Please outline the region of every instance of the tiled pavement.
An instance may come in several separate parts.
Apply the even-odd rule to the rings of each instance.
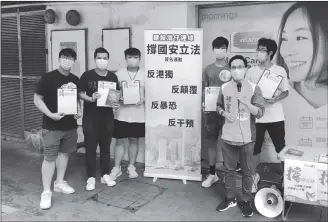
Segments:
[[[108,221],[223,221],[280,221],[281,217],[269,219],[255,213],[251,219],[242,218],[239,208],[232,208],[225,212],[220,213],[215,210],[216,206],[222,199],[223,187],[221,182],[216,183],[213,187],[206,189],[202,188],[200,182],[189,182],[185,185],[179,180],[158,179],[154,184],[151,178],[140,177],[133,180],[129,179],[124,172],[115,187],[107,187],[99,182],[101,176],[97,177],[96,189],[91,192],[85,192],[85,177],[84,158],[83,154],[74,154],[70,160],[66,177],[69,184],[75,188],[76,193],[71,195],[53,193],[53,204],[50,210],[43,211],[39,209],[39,199],[42,188],[41,184],[40,169],[42,158],[39,154],[27,150],[24,144],[7,141],[2,141],[2,151],[1,156],[2,164],[2,184],[1,188],[2,198],[2,220],[21,221]],[[289,220],[298,221],[327,221],[327,210],[322,211],[318,208],[304,205],[295,204],[290,213]],[[142,163],[136,167],[140,175],[142,175]],[[123,172],[127,171],[124,165]]]

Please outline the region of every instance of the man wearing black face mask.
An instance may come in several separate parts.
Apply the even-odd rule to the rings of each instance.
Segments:
[[[225,177],[225,185],[227,193],[225,200],[217,207],[217,211],[224,211],[237,205],[236,197],[234,193],[235,182],[233,174],[236,168],[239,154],[242,173],[242,186],[243,194],[242,215],[246,217],[250,217],[254,214],[251,205],[252,195],[253,175],[255,174],[256,166],[258,156],[253,156],[255,137],[255,118],[261,118],[264,113],[264,100],[260,88],[255,84],[245,80],[245,76],[247,69],[247,60],[242,56],[238,55],[230,58],[229,65],[231,72],[232,80],[222,85],[217,102],[217,113],[225,118],[225,120],[222,131],[222,137],[223,142],[222,149],[224,164],[228,171]]]

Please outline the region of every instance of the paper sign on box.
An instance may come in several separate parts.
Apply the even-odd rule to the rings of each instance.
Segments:
[[[219,95],[220,87],[205,87],[205,111],[216,111],[218,97]]]

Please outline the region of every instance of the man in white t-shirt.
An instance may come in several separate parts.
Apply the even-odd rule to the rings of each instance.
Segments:
[[[128,66],[116,72],[120,86],[121,87],[123,82],[132,83],[139,82],[140,90],[140,100],[137,104],[127,105],[121,104],[120,108],[115,115],[115,124],[113,137],[117,139],[115,150],[115,165],[111,172],[110,177],[114,180],[118,178],[122,174],[121,167],[121,161],[124,155],[125,147],[124,147],[126,139],[128,139],[129,143],[128,151],[129,159],[128,173],[130,178],[134,178],[138,177],[135,166],[135,164],[139,149],[139,138],[145,137],[145,107],[144,103],[145,93],[145,85],[144,70],[140,69],[139,65],[141,57],[141,53],[139,49],[135,48],[128,48],[125,52],[125,58]],[[124,99],[122,96],[122,104]],[[123,90],[122,86],[121,90]]]
[[[277,45],[275,41],[270,39],[262,38],[258,40],[257,56],[259,61],[259,65],[254,67],[250,68],[247,73],[246,78],[252,82],[257,84],[261,76],[265,69],[267,69],[271,72],[284,77],[272,99],[265,99],[265,111],[264,115],[260,119],[256,119],[256,140],[254,148],[254,155],[258,155],[261,151],[262,145],[264,141],[265,133],[267,130],[275,147],[276,152],[279,153],[285,146],[285,120],[283,108],[281,101],[287,97],[289,93],[288,83],[288,79],[287,74],[284,68],[272,63],[271,61],[275,54],[277,50]]]

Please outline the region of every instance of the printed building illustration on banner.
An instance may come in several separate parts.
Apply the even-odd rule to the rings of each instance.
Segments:
[[[146,155],[144,177],[150,177],[201,181],[201,120],[202,76],[198,74],[202,72],[203,35],[202,30],[192,29],[193,30],[185,29],[181,30],[177,29],[171,30],[145,30],[145,40],[146,100],[145,104],[146,110],[146,145],[145,149]]]
[[[67,48],[71,48],[72,49],[77,53],[78,53],[77,50],[77,42],[60,42],[60,50]]]
[[[233,53],[254,53],[256,52],[258,40],[264,36],[265,35],[261,32],[232,32],[230,36],[231,48],[230,52],[231,51]]]

